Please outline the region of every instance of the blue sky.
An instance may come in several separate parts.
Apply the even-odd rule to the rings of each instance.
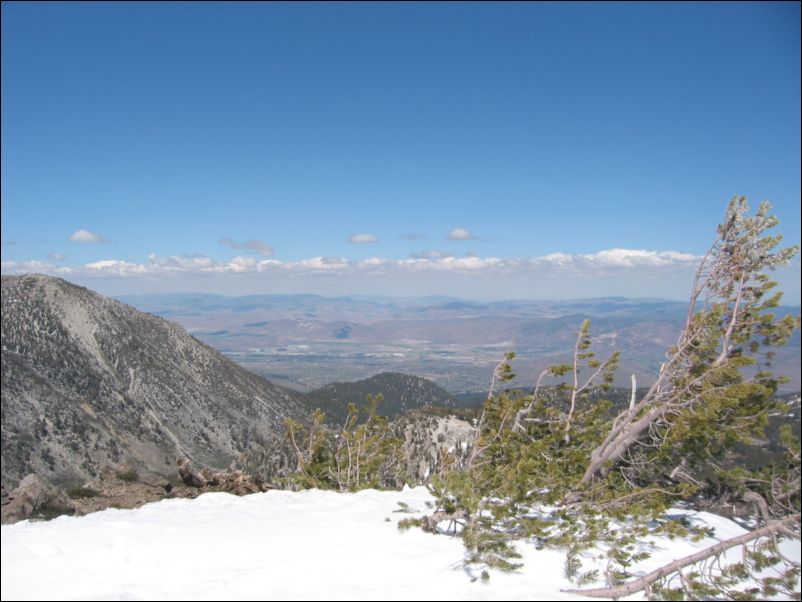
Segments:
[[[625,4],[481,4],[33,3],[2,3],[2,255],[4,272],[41,271],[56,273],[106,293],[195,290],[235,294],[276,292],[446,294],[471,297],[686,296],[694,260],[711,242],[728,200],[735,194],[773,202],[787,244],[800,242],[800,3]],[[799,262],[778,274],[789,301],[799,302]]]

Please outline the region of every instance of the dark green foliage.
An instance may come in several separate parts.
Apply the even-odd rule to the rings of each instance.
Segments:
[[[349,419],[349,407],[353,400],[361,400],[371,396],[381,398],[375,413],[388,418],[392,418],[407,411],[429,406],[447,408],[457,408],[458,402],[451,394],[427,379],[402,373],[384,372],[367,379],[351,382],[335,382],[310,392],[304,395],[304,403],[311,408],[320,408],[324,410],[329,423],[339,426]]]
[[[717,240],[699,267],[685,326],[652,388],[619,412],[602,396],[609,390],[618,361],[617,353],[603,362],[593,354],[589,320],[578,329],[572,364],[553,365],[542,373],[533,392],[495,391],[495,384],[512,379],[511,353],[496,367],[467,467],[433,480],[430,488],[438,503],[434,515],[417,523],[433,532],[432,521],[448,519],[461,523],[467,563],[508,570],[516,568],[513,540],[533,537],[537,544],[566,550],[565,576],[576,583],[587,583],[598,576],[581,570],[581,551],[602,549],[607,560],[604,577],[611,588],[632,578],[631,567],[648,556],[636,543],[653,534],[697,538],[710,534],[664,517],[666,509],[675,502],[695,503],[714,497],[720,500],[746,499],[758,505],[762,519],[799,515],[799,439],[786,428],[779,430],[784,451],[758,470],[732,464],[732,450],[764,435],[770,416],[787,410],[775,393],[783,380],[770,374],[771,353],[761,353],[764,347],[784,344],[799,325],[799,317],[771,315],[781,296],[769,294],[774,284],[763,271],[788,262],[797,249],[773,251],[780,237],[763,236],[763,232],[777,223],[763,203],[755,217],[745,217],[745,199],[732,200]],[[694,565],[654,585],[650,594],[671,598],[705,599],[712,597],[765,596],[787,591],[800,567],[787,562],[779,577],[757,578],[760,590],[740,593],[733,586],[780,561],[773,541],[757,541],[742,565],[724,572]],[[550,389],[542,385],[558,380]]]
[[[403,532],[415,527],[421,528],[423,524],[423,519],[417,518],[407,518],[400,520],[397,524],[399,531]]]
[[[86,487],[77,487],[68,490],[67,493],[69,497],[73,499],[88,498],[96,497],[100,495],[97,491]]]
[[[382,399],[381,395],[368,395],[368,404],[359,411],[354,404],[350,404],[347,419],[341,428],[336,431],[325,426],[325,413],[319,409],[315,410],[309,428],[294,420],[287,420],[285,436],[295,454],[295,470],[286,480],[288,485],[301,488],[335,489],[341,491],[355,491],[367,488],[393,487],[398,485],[404,471],[402,441],[393,435],[386,418],[377,415],[377,408]]]
[[[522,557],[511,544],[509,534],[494,529],[491,520],[483,517],[468,523],[462,533],[463,541],[467,552],[465,561],[470,564],[477,564],[507,572],[513,571],[524,566],[520,563],[510,561]]]
[[[49,501],[38,506],[34,512],[33,517],[44,520],[50,520],[66,514],[73,514],[72,510],[64,507],[61,503],[52,503]]]
[[[474,442],[475,458],[467,470],[449,472],[441,478],[433,478],[429,489],[439,502],[435,514],[461,517],[464,527],[461,533],[466,549],[466,563],[512,571],[518,567],[512,541],[526,537],[536,538],[540,545],[568,547],[580,540],[585,548],[611,533],[610,518],[597,519],[589,508],[571,508],[556,514],[533,514],[531,508],[539,504],[558,504],[581,477],[590,452],[600,441],[614,418],[609,401],[595,399],[591,402],[589,395],[574,395],[573,384],[555,389],[539,388],[535,396],[514,390],[507,390],[488,398],[484,405],[480,429]],[[592,571],[580,572],[580,567],[570,564],[572,577],[584,583],[596,577]],[[496,370],[497,380],[509,380],[511,371],[505,362],[513,357],[509,354]],[[585,359],[591,358],[588,323],[581,328]],[[573,366],[554,366],[547,374],[557,377],[573,371]],[[599,384],[591,383],[581,393],[606,384],[606,377]],[[570,444],[565,441],[566,425],[571,424]],[[601,362],[592,370],[602,374]],[[614,365],[614,358],[603,365]]]
[[[116,473],[116,477],[121,480],[127,482],[136,482],[139,480],[139,476],[138,472],[134,469],[128,469]]]

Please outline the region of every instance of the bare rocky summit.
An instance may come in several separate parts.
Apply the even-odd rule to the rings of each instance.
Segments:
[[[40,275],[2,276],[2,486],[10,491],[31,472],[57,484],[76,485],[98,476],[105,466],[131,466],[157,474],[173,474],[177,457],[185,457],[200,465],[222,470],[250,446],[267,444],[282,434],[284,417],[304,420],[305,411],[296,394],[272,384],[242,368],[187,333],[182,327],[62,280]]]

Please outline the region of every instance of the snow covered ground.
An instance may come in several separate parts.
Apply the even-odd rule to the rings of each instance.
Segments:
[[[194,500],[180,499],[166,500],[134,510],[108,510],[83,517],[61,517],[48,522],[23,522],[2,527],[2,600],[284,600],[566,600],[578,598],[559,592],[570,585],[563,577],[564,554],[522,543],[524,568],[513,574],[493,573],[489,582],[473,581],[460,564],[463,553],[460,539],[426,534],[416,528],[400,534],[395,524],[410,514],[397,513],[398,501],[425,512],[430,495],[423,487],[396,492],[364,491],[350,495],[314,490],[299,492],[276,491],[239,497],[223,493],[208,493]],[[709,539],[693,544],[682,541],[657,540],[653,558],[639,568],[648,570],[714,542]],[[698,513],[695,517],[716,528],[715,539],[725,539],[745,532],[739,525],[710,514]],[[799,546],[787,542],[783,552],[799,561]]]

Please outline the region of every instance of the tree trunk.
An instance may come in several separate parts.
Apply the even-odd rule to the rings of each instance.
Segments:
[[[800,513],[786,518],[774,521],[759,529],[724,541],[696,553],[674,561],[644,576],[629,582],[613,587],[589,589],[585,590],[575,589],[561,590],[567,593],[577,594],[590,597],[609,598],[617,599],[640,591],[661,579],[685,567],[721,553],[731,548],[785,530],[794,523],[800,523]]]

